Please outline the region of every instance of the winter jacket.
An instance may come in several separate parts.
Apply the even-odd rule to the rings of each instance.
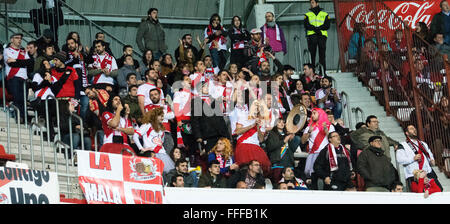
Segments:
[[[136,42],[141,52],[145,52],[145,50],[150,49],[154,53],[158,51],[166,52],[167,48],[165,41],[165,32],[159,21],[155,21],[151,19],[145,19],[139,25],[136,37]],[[144,39],[144,42],[141,40]]]
[[[357,169],[359,174],[363,177],[365,182],[366,188],[371,187],[384,187],[389,189],[392,184],[396,179],[396,171],[389,159],[385,154],[383,149],[370,146],[366,149],[362,151],[358,158],[357,163]]]
[[[220,174],[217,176],[215,181],[211,174],[208,171],[200,176],[198,183],[198,187],[201,188],[205,187],[218,188],[226,188],[226,181],[224,177]]]
[[[370,146],[368,141],[370,137],[375,136],[381,136],[382,138],[382,148],[386,156],[390,161],[390,146],[399,145],[400,143],[387,136],[384,132],[378,129],[379,130],[373,131],[371,130],[366,127],[361,127],[361,128],[355,131],[350,134],[351,139],[357,149],[364,149]]]
[[[266,151],[269,156],[271,162],[274,166],[287,167],[294,167],[294,153],[296,150],[298,146],[294,148],[292,145],[293,140],[292,142],[292,139],[288,144],[290,143],[287,148],[285,153],[283,157],[281,157],[281,151],[284,145],[285,145],[284,141],[285,135],[280,134],[277,128],[275,126],[269,133],[269,134],[265,142],[266,147],[265,148]]]
[[[328,147],[321,150],[314,164],[314,170],[316,174],[319,178],[325,179],[327,177],[331,178],[332,182],[336,181],[342,183],[351,183],[351,173],[352,171],[348,160],[343,151],[336,150],[337,161],[338,169],[335,171],[331,172],[330,168],[329,155]]]

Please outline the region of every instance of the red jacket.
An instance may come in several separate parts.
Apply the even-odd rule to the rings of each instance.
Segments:
[[[71,72],[71,73],[68,78],[63,84],[61,89],[56,95],[57,98],[66,97],[75,97],[75,82],[78,78],[78,75],[75,69],[71,67],[66,67],[63,72],[59,72],[55,69],[51,69],[51,75],[57,79],[59,82],[64,73]]]
[[[411,191],[414,192],[419,193],[423,193],[427,190],[428,190],[430,195],[433,193],[437,192],[441,192],[441,190],[437,184],[435,183],[434,179],[430,179],[429,182],[428,186],[424,184],[424,178],[420,178],[418,183],[414,181],[411,184]]]

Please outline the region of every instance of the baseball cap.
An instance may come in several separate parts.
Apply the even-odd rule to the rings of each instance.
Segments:
[[[253,29],[252,29],[250,33],[253,34],[262,33],[261,29],[259,28],[255,28]]]
[[[63,51],[56,53],[54,56],[54,58],[56,58],[63,62],[65,62],[67,59],[67,54],[64,52]]]

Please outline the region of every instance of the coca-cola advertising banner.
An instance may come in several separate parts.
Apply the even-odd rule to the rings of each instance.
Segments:
[[[384,1],[380,4],[379,2],[374,5],[371,1],[365,2],[358,1],[352,2],[338,2],[337,8],[338,10],[337,21],[340,25],[339,32],[342,38],[341,40],[347,43],[352,34],[355,23],[364,23],[366,26],[366,34],[372,34],[374,30],[381,31],[384,36],[388,41],[393,38],[395,29],[402,29],[402,21],[406,22],[407,25],[415,30],[417,22],[423,22],[430,26],[433,16],[441,11],[439,4],[441,0],[432,0],[430,1]],[[376,29],[377,19],[378,21],[378,29]]]

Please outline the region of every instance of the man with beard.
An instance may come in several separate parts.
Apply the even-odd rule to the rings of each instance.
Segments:
[[[156,108],[163,108],[164,116],[164,121],[163,119],[162,124],[164,126],[165,136],[164,134],[163,144],[168,153],[174,148],[174,143],[173,139],[171,135],[171,126],[169,122],[169,120],[173,120],[175,117],[174,113],[169,105],[165,104],[161,100],[161,92],[159,89],[155,88],[150,90],[149,94],[151,102],[151,104],[147,105],[145,108],[145,112],[147,112]]]
[[[140,109],[142,114],[146,113],[145,112],[145,107],[150,104],[151,104],[150,94],[150,90],[157,88],[156,83],[157,85],[158,75],[157,71],[152,68],[146,71],[146,78],[147,82],[139,86],[137,94],[138,96],[138,100]],[[161,98],[164,102],[165,99],[163,91],[159,89],[161,93]]]
[[[287,53],[286,42],[285,37],[283,31],[279,25],[275,23],[275,17],[273,12],[267,12],[265,16],[266,20],[266,23],[261,27],[262,33],[263,41],[270,46],[271,46],[273,54],[280,62],[281,63],[283,63],[283,59],[285,54]],[[273,63],[269,63],[271,64],[271,70],[273,67]]]
[[[106,46],[105,41],[99,40],[94,42],[95,44],[95,49],[96,53],[92,57],[90,60],[92,63],[88,65],[88,74],[93,77],[92,84],[96,86],[96,88],[100,88],[105,89],[112,92],[114,85],[114,79],[118,74],[118,69],[117,64],[115,58],[105,51]]]
[[[334,118],[338,120],[341,116],[342,112],[342,105],[341,100],[339,94],[335,88],[332,88],[332,81],[331,77],[326,76],[320,80],[321,88],[315,92],[315,98],[317,102],[318,107],[325,110],[329,108],[332,112],[333,110]]]
[[[67,61],[64,63],[68,66],[73,67],[76,71],[79,77],[76,83],[77,89],[79,89],[79,95],[77,90],[76,94],[80,100],[80,114],[83,119],[89,106],[89,98],[85,94],[84,89],[89,85],[87,76],[87,72],[85,64],[85,60],[86,56],[83,52],[80,52],[77,41],[70,36],[66,41],[68,51],[67,54]]]
[[[165,32],[161,24],[158,19],[158,9],[154,8],[150,8],[148,11],[148,17],[142,20],[138,28],[136,36],[136,42],[142,53],[149,49],[153,52],[154,59],[157,60],[166,52],[167,48],[165,41]],[[144,42],[141,41],[144,39]]]
[[[407,185],[410,190],[411,188],[411,182],[414,181],[414,176],[413,171],[418,169],[426,171],[428,178],[433,178],[442,191],[443,190],[442,186],[438,180],[436,175],[431,166],[435,166],[435,160],[433,154],[428,146],[425,142],[419,140],[417,134],[417,130],[414,125],[408,125],[405,130],[406,141],[401,143],[396,153],[397,162],[403,166]]]
[[[128,104],[123,105],[120,96],[111,96],[109,100],[105,109],[101,113],[101,117],[102,125],[104,133],[103,145],[110,143],[116,143],[120,144],[129,145],[130,143],[128,136],[134,134],[134,129],[128,116],[130,112]]]
[[[322,109],[318,108],[313,108],[311,118],[307,127],[304,131],[301,140],[302,144],[308,143],[306,147],[309,154],[306,161],[305,168],[305,173],[307,178],[306,182],[311,185],[312,189],[316,190],[318,189],[317,180],[318,182],[318,177],[314,169],[314,165],[315,161],[322,149],[326,147],[329,142],[327,136],[330,133],[335,131],[334,126],[329,122],[327,114]]]

